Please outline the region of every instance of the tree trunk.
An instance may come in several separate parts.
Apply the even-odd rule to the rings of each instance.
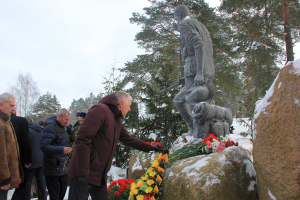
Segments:
[[[290,61],[294,61],[293,44],[291,36],[290,24],[288,8],[288,0],[283,0],[282,3],[282,7],[284,15],[284,20],[285,24],[284,26],[285,40],[286,48],[287,62]]]

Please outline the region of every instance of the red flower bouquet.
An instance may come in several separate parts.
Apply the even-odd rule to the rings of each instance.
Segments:
[[[117,180],[112,182],[108,187],[107,192],[108,190],[109,199],[114,200],[121,200],[128,199],[130,190],[130,185],[135,181],[131,179],[130,180],[126,179],[119,179]]]

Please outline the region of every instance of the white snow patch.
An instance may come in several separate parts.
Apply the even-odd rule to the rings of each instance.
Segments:
[[[268,187],[268,193],[270,197],[272,200],[276,200],[275,196],[273,195],[269,189]]]
[[[300,105],[300,103],[298,99],[296,98],[294,98],[294,104],[298,105],[299,107]]]
[[[111,168],[108,173],[107,176],[112,176],[113,181],[120,179],[122,179],[126,178],[126,171],[128,170],[124,169],[121,169],[123,168],[117,167],[112,165]],[[108,181],[107,185],[111,184]]]
[[[268,102],[268,100],[273,94],[274,90],[274,86],[276,82],[278,79],[280,72],[277,76],[269,89],[266,93],[265,97],[261,100],[256,102],[256,105],[254,115],[254,122],[256,119],[260,114],[260,113],[265,111],[265,108],[272,102]],[[256,132],[254,132],[253,135],[253,140],[254,140],[256,136]]]
[[[155,133],[151,133],[148,138],[151,139],[153,139],[155,141],[157,137],[157,134]]]
[[[296,59],[298,60],[293,61],[293,66],[295,70],[296,71],[291,72],[298,75],[300,75],[300,59]]]
[[[282,83],[281,81],[278,85],[278,89],[281,87]]]
[[[256,172],[254,168],[252,163],[248,160],[245,159],[243,162],[246,166],[246,173],[248,173],[250,177],[256,177]]]
[[[136,162],[134,164],[132,168],[132,171],[139,169],[143,169],[141,165],[140,164],[140,160],[138,155],[136,158]]]
[[[207,176],[206,181],[206,182],[203,186],[202,188],[204,189],[212,186],[212,185],[220,183],[221,181],[215,174],[214,176],[211,172],[211,174]]]
[[[250,183],[249,188],[248,186],[248,191],[254,191],[255,189],[255,187],[256,181],[252,180]]]
[[[174,175],[175,174],[171,171],[170,170],[168,177],[170,177]]]
[[[202,168],[204,166],[205,166],[209,163],[208,160],[212,158],[210,157],[205,157],[199,160],[195,163],[188,166],[183,169],[182,172],[184,172],[188,174],[189,177],[190,170],[194,169],[199,171],[201,167]]]

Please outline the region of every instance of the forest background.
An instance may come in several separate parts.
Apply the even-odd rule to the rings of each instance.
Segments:
[[[215,64],[223,62],[222,70],[216,73],[213,82],[216,91],[214,99],[215,105],[229,108],[235,118],[240,118],[240,122],[246,124],[249,128],[249,134],[252,134],[252,126],[255,103],[263,97],[277,75],[280,68],[286,63],[294,60],[293,46],[299,42],[300,16],[300,5],[298,0],[258,0],[254,1],[234,0],[222,0],[220,7],[212,8],[202,0],[173,1],[169,0],[150,0],[151,6],[144,8],[145,13],[133,12],[129,22],[142,26],[141,30],[136,34],[135,39],[139,46],[145,50],[145,54],[137,55],[135,59],[127,62],[123,68],[116,68],[113,62],[111,72],[108,77],[104,77],[104,88],[97,94],[90,93],[89,97],[75,98],[69,107],[72,116],[70,121],[73,125],[76,121],[76,113],[80,111],[88,112],[89,108],[95,104],[105,95],[121,90],[127,91],[133,98],[132,110],[124,120],[128,132],[134,136],[146,141],[156,140],[166,147],[172,143],[179,136],[187,131],[185,123],[171,101],[183,86],[179,86],[161,94],[161,90],[172,85],[178,78],[183,76],[183,64],[180,60],[179,41],[180,34],[172,29],[174,21],[173,15],[174,9],[179,4],[188,5],[194,17],[204,24],[210,32],[213,43]],[[17,97],[18,114],[22,116],[29,115],[36,121],[45,120],[50,116],[56,115],[61,106],[55,94],[50,92],[40,95],[37,87],[30,73],[24,74],[20,73],[17,82],[10,87],[10,91]],[[127,167],[131,149],[119,143],[115,156],[114,165],[120,167]],[[241,119],[247,117],[248,121]]]

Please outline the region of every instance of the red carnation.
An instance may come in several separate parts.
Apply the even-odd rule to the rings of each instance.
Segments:
[[[117,191],[115,191],[114,194],[115,196],[119,196],[121,194]]]
[[[143,199],[144,200],[150,200],[150,198],[151,200],[150,195],[145,195]]]
[[[125,190],[125,188],[124,187],[120,187],[119,190],[120,192],[124,192]],[[125,187],[126,187],[126,186],[125,185]]]

